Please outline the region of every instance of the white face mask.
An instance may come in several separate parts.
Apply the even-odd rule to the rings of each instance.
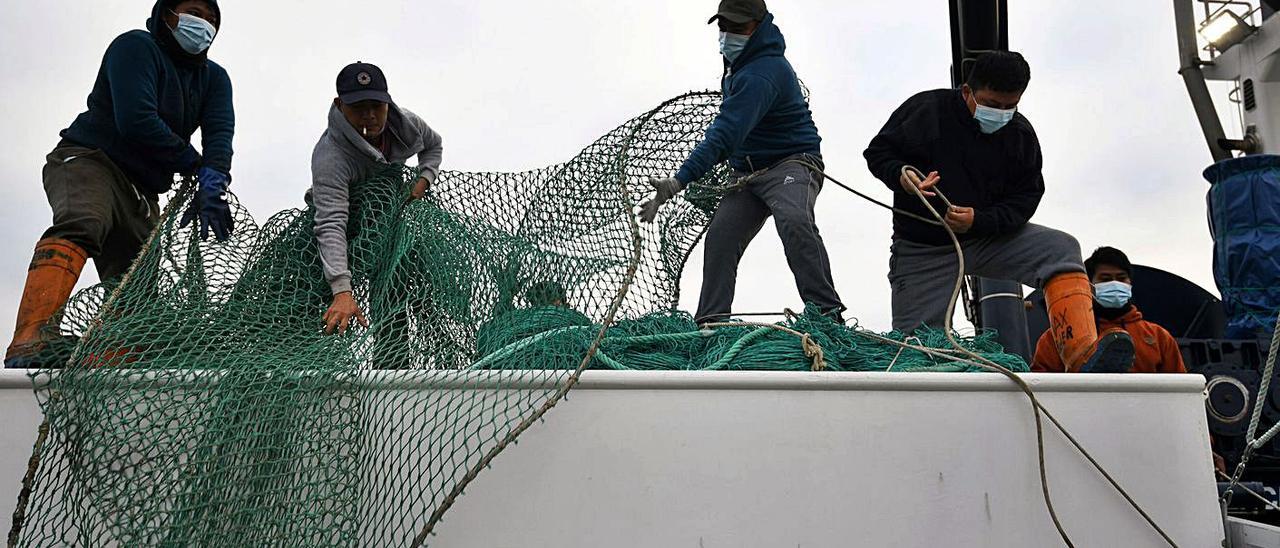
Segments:
[[[216,35],[216,28],[206,20],[189,14],[176,14],[179,20],[176,28],[172,29],[173,36],[181,48],[188,53],[195,55],[199,54],[207,50]]]
[[[730,63],[734,62],[744,49],[750,38],[750,35],[743,35],[724,32],[720,32],[719,44],[721,53]]]

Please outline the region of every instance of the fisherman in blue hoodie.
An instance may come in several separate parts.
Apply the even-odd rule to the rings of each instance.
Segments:
[[[170,191],[176,174],[198,178],[197,193],[184,215],[183,226],[198,220],[202,239],[211,231],[220,241],[228,238],[233,227],[231,213],[224,195],[229,185],[234,125],[231,82],[225,70],[206,56],[220,25],[221,15],[217,0],[161,0],[155,4],[145,30],[133,30],[120,35],[107,48],[86,109],[61,135],[61,140],[45,160],[43,182],[54,220],[35,248],[17,318],[15,334],[6,354],[5,367],[35,367],[51,365],[32,363],[42,345],[41,331],[53,314],[67,301],[87,259],[92,258],[102,281],[124,275],[159,221],[158,195]],[[202,154],[189,142],[196,129],[202,130]]]
[[[749,185],[725,196],[715,214],[706,235],[702,292],[696,318],[699,323],[719,321],[730,316],[735,290],[737,269],[744,250],[772,214],[802,300],[838,320],[844,308],[833,284],[827,251],[815,223],[814,205],[822,186],[820,138],[796,74],[784,56],[785,42],[763,0],[723,0],[716,15],[708,23],[717,22],[720,29],[720,47],[726,69],[721,84],[724,97],[720,112],[707,131],[705,140],[699,144],[674,177],[650,179],[656,197],[642,205],[641,220],[653,222],[661,205],[727,159],[737,178],[766,169],[751,180]]]

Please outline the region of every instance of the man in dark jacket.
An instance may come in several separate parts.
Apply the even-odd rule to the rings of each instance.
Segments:
[[[135,30],[118,36],[107,49],[86,109],[61,135],[62,139],[48,156],[43,172],[44,187],[53,213],[53,223],[37,244],[19,309],[15,335],[4,360],[7,367],[51,365],[30,363],[41,346],[41,329],[69,297],[87,258],[92,258],[101,279],[106,280],[124,275],[159,220],[158,195],[170,190],[176,174],[198,177],[197,194],[184,215],[183,225],[198,220],[203,238],[212,230],[220,241],[228,238],[232,229],[231,212],[224,196],[230,181],[234,119],[230,81],[224,68],[207,59],[207,51],[220,25],[221,13],[216,0],[160,0],[154,6],[145,31]],[[202,130],[203,156],[189,142],[196,129]]]
[[[699,322],[722,320],[730,314],[735,291],[737,269],[744,250],[772,214],[803,301],[838,319],[844,307],[833,285],[827,252],[815,222],[814,206],[822,184],[820,138],[796,74],[784,56],[785,42],[763,0],[723,0],[711,22],[719,22],[725,71],[722,81],[723,105],[701,142],[674,177],[651,180],[657,195],[642,207],[642,219],[652,223],[661,205],[727,159],[737,178],[765,169],[746,186],[723,197],[706,234],[702,291],[696,318]]]
[[[1073,370],[1105,371],[1127,369],[1133,357],[1133,343],[1123,330],[1114,330],[1099,337],[1092,312],[1092,289],[1083,265],[1079,243],[1067,233],[1029,223],[1044,193],[1041,150],[1032,125],[1016,108],[1030,80],[1030,68],[1020,53],[994,52],[980,56],[962,88],[927,91],[910,98],[894,112],[864,153],[871,172],[895,192],[894,208],[925,218],[933,217],[916,192],[923,193],[963,244],[967,274],[1010,280],[1045,289],[1056,349]],[[950,235],[944,228],[895,212],[889,278],[892,287],[893,329],[908,333],[922,326],[942,328],[956,277],[957,259]],[[907,165],[928,174],[922,181],[910,174]],[[949,209],[935,193],[935,185],[953,205]]]

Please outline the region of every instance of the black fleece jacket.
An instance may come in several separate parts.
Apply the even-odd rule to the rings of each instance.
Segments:
[[[898,182],[903,165],[911,165],[926,173],[937,171],[941,178],[938,188],[957,206],[975,208],[974,226],[966,233],[959,235],[962,240],[994,236],[1011,232],[1025,225],[1034,214],[1044,192],[1041,149],[1031,123],[1019,113],[1007,126],[989,135],[981,132],[958,89],[939,89],[916,94],[897,109],[864,152],[871,173],[893,191],[895,208],[932,218],[916,196],[905,191]],[[895,213],[893,238],[926,245],[946,245],[951,242],[944,229]],[[945,215],[941,201],[934,197],[934,206]]]

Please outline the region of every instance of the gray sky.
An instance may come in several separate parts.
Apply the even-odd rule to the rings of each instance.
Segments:
[[[685,90],[717,88],[720,71],[716,29],[705,24],[716,0],[652,0],[647,2],[459,0],[334,2],[330,0],[223,1],[223,29],[210,53],[232,75],[238,121],[233,189],[259,220],[280,209],[298,206],[309,183],[309,153],[324,127],[337,69],[356,59],[377,63],[386,71],[395,100],[423,117],[445,137],[445,170],[520,171],[565,161],[609,129]],[[1210,239],[1205,221],[1203,168],[1211,162],[1177,71],[1176,43],[1169,0],[1019,0],[1010,7],[1011,42],[1032,64],[1033,81],[1020,109],[1034,123],[1044,150],[1047,192],[1034,222],[1075,233],[1086,250],[1109,244],[1127,251],[1133,261],[1173,271],[1213,291]],[[0,204],[0,333],[8,341],[31,249],[52,218],[41,185],[41,168],[60,131],[82,110],[105,48],[118,33],[143,26],[152,3],[145,0],[7,2],[0,23],[0,108],[0,175],[6,189]],[[788,57],[809,88],[829,172],[888,201],[891,193],[868,175],[860,153],[894,108],[914,92],[949,85],[949,29],[945,0],[774,0],[769,3],[788,42]],[[818,203],[818,222],[832,257],[834,279],[852,315],[869,327],[887,331],[890,316],[887,274],[890,215],[829,184]],[[736,310],[775,310],[800,304],[772,224],[755,240],[742,263]],[[696,307],[702,256],[699,250],[686,271],[682,309]],[[1240,132],[1238,120],[1224,113],[1229,134]],[[80,285],[97,281],[90,266]]]

